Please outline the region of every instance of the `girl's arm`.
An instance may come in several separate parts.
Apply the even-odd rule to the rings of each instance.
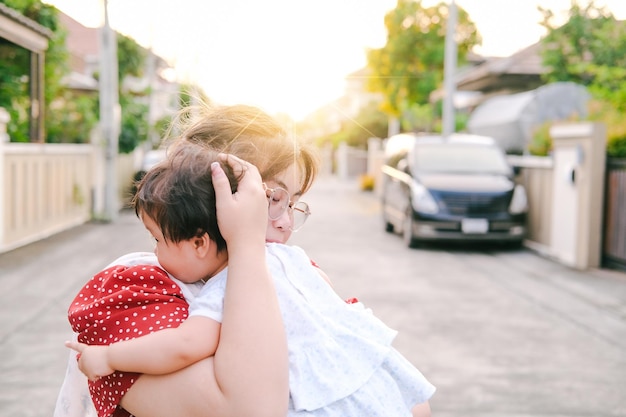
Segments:
[[[245,166],[245,177],[240,181],[237,193],[231,194],[228,180],[219,165],[213,168],[214,187],[216,192],[218,221],[221,233],[227,241],[229,257],[228,277],[220,339],[215,356],[205,359],[174,373],[165,375],[142,375],[122,398],[121,406],[137,417],[170,417],[176,415],[192,417],[230,417],[240,416],[273,417],[286,416],[288,401],[288,358],[286,338],[275,290],[265,261],[265,233],[268,219],[267,200],[258,171],[254,166],[242,163],[236,158],[228,155],[228,161],[236,171]]]
[[[88,345],[76,342],[66,342],[67,346],[80,352],[79,368],[91,380],[111,374],[116,370],[121,371],[134,372],[159,375],[174,372],[202,359],[211,356],[215,353],[219,339],[220,324],[212,319],[199,316],[192,316],[186,320],[177,328],[165,329],[137,338],[111,344],[106,346]]]
[[[278,301],[272,278],[267,267],[265,253],[265,239],[268,217],[267,199],[257,168],[246,163],[244,180],[239,183],[238,191],[231,196],[221,169],[215,171],[214,181],[217,197],[218,223],[222,234],[227,241],[229,258],[228,277],[224,302],[224,312],[219,343],[215,356],[215,374],[226,398],[233,401],[235,415],[275,416],[286,415],[288,402],[288,361],[287,342]],[[231,166],[241,163],[235,159]]]

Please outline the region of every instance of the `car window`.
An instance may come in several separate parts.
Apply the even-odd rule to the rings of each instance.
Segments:
[[[487,146],[480,146],[449,144],[444,145],[421,145],[416,147],[414,155],[415,168],[419,171],[428,172],[481,173],[488,173],[510,175],[511,170],[503,154],[498,148]]]

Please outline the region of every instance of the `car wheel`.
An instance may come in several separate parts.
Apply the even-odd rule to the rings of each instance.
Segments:
[[[406,246],[410,248],[413,248],[417,246],[417,241],[413,234],[413,227],[414,223],[413,214],[410,206],[405,216],[403,223],[403,227],[402,234],[403,240]]]
[[[384,226],[385,232],[389,233],[393,233],[394,232],[394,228],[393,224],[389,221],[385,213],[385,206],[383,202],[381,210],[382,212],[382,220],[384,224]]]

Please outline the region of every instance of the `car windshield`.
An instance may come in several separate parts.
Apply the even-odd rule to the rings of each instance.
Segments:
[[[421,172],[477,173],[501,174],[508,175],[512,172],[502,152],[497,148],[489,146],[481,146],[461,144],[446,144],[440,145],[430,144],[426,145],[418,145],[415,149],[414,160],[416,169]]]

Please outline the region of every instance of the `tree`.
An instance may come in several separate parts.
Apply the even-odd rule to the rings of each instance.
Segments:
[[[369,50],[367,54],[368,65],[372,76],[367,87],[374,92],[381,92],[384,97],[382,108],[385,113],[394,116],[400,116],[403,110],[415,105],[421,105],[429,103],[430,94],[442,84],[444,71],[445,36],[448,11],[448,5],[442,2],[435,6],[427,8],[423,7],[421,0],[398,0],[396,8],[385,15],[385,25],[387,29],[387,42],[382,48]],[[481,43],[481,38],[465,10],[459,7],[456,37],[458,55],[457,62],[461,65],[466,62],[466,55],[474,46]]]
[[[339,143],[344,142],[348,145],[358,148],[366,149],[369,138],[374,137],[383,138],[387,136],[388,124],[388,119],[385,114],[381,112],[377,103],[373,101],[360,110],[359,114],[353,119],[348,119],[343,122],[340,130],[330,135],[320,138],[316,141],[319,146],[325,143],[331,143],[335,148]]]
[[[608,153],[612,156],[626,156],[626,132],[623,127],[622,117],[614,115],[626,112],[626,23],[617,20],[606,8],[597,6],[593,0],[582,8],[576,0],[572,0],[568,22],[558,27],[553,22],[554,16],[551,11],[538,7],[543,15],[542,25],[546,28],[547,34],[542,41],[542,54],[543,64],[549,69],[544,75],[545,82],[571,81],[586,86],[594,101],[590,107],[590,118],[603,121],[607,125],[608,137]]]
[[[626,25],[616,20],[607,8],[597,7],[592,0],[584,9],[573,0],[569,13],[569,20],[559,28],[554,26],[552,12],[539,8],[543,15],[543,25],[549,32],[542,42],[544,47],[542,53],[543,62],[549,69],[544,78],[546,82],[563,81],[572,81],[586,86],[594,96],[611,102],[621,110],[626,110]]]
[[[149,87],[142,91],[133,90],[125,85],[124,80],[131,77],[142,78],[146,65],[147,51],[131,38],[118,33],[116,34],[117,46],[119,102],[121,110],[121,119],[120,134],[118,140],[118,153],[130,153],[141,143],[147,140],[149,132],[148,117],[148,105],[143,102],[143,98],[148,97],[150,93]]]

